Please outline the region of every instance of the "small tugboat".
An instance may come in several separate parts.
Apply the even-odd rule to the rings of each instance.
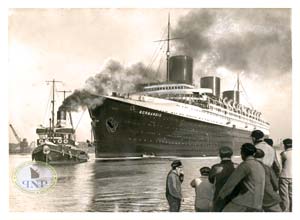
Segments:
[[[57,112],[57,120],[55,125],[54,117],[55,119],[54,110],[54,106],[55,100],[54,96],[55,80],[50,82],[52,82],[53,91],[52,104],[52,117],[49,119],[50,123],[49,127],[44,127],[42,126],[36,129],[36,132],[38,136],[37,143],[37,147],[33,150],[32,155],[32,160],[45,162],[53,164],[56,163],[76,163],[87,162],[89,158],[88,154],[83,150],[79,149],[76,143],[75,129],[73,127],[71,112],[64,108],[60,108]],[[67,115],[69,115],[69,123],[67,123]]]

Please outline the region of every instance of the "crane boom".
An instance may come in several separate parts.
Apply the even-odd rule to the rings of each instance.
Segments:
[[[20,138],[12,125],[13,124],[9,124],[10,128],[12,129],[13,133],[17,140],[20,145],[21,142],[21,138]]]

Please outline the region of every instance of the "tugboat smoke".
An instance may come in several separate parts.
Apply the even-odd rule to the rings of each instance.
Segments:
[[[79,111],[80,109],[84,109],[88,107],[93,108],[97,106],[102,104],[104,99],[101,97],[97,96],[93,94],[89,91],[85,89],[81,89],[83,90],[76,90],[69,96],[65,99],[63,103],[59,108],[59,110],[64,109],[68,111]]]
[[[159,77],[159,73],[153,70],[148,68],[142,63],[137,63],[132,65],[128,67],[124,66],[119,62],[115,60],[109,60],[105,65],[102,71],[94,76],[89,78],[86,80],[84,88],[80,90],[76,90],[69,96],[65,100],[60,108],[65,108],[71,111],[78,111],[81,109],[92,108],[98,105],[101,105],[104,99],[103,97],[99,97],[99,95],[109,95],[113,92],[117,92],[121,94],[128,93],[136,91],[138,85],[143,84],[149,82],[157,81]]]

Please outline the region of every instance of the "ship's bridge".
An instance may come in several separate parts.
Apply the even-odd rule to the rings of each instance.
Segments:
[[[54,128],[54,130],[48,127],[41,127],[36,129],[36,133],[37,133],[39,137],[37,141],[39,145],[45,142],[50,140],[54,143],[62,144],[63,143],[65,144],[70,143],[74,143],[75,141],[75,130],[72,128]]]

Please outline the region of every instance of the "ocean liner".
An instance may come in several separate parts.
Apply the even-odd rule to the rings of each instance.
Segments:
[[[93,108],[89,108],[94,140],[96,158],[121,157],[131,157],[145,155],[187,157],[210,156],[218,155],[219,146],[229,146],[233,148],[235,156],[239,154],[240,146],[246,142],[251,142],[250,133],[256,129],[261,129],[267,136],[269,132],[269,123],[263,120],[260,112],[240,104],[239,78],[237,82],[237,90],[231,90],[220,93],[221,79],[215,76],[208,76],[200,78],[200,88],[193,86],[193,58],[184,55],[170,56],[169,45],[170,38],[169,31],[170,22],[168,23],[167,54],[167,82],[146,84],[135,93],[122,95],[115,92],[109,96],[99,96],[104,102]]]

